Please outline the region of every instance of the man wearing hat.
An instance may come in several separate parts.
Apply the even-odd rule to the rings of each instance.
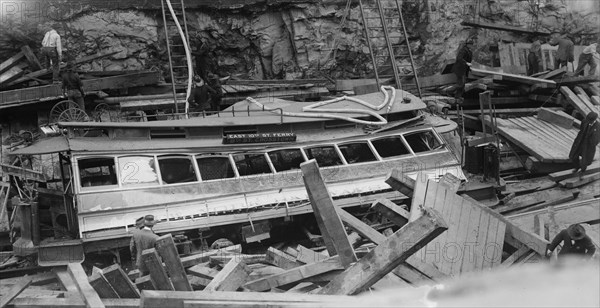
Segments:
[[[45,34],[42,43],[41,53],[42,55],[42,60],[45,65],[45,68],[48,69],[52,68],[53,82],[58,83],[59,81],[59,64],[62,59],[62,49],[61,38],[57,31],[51,27],[46,27],[47,32]]]
[[[76,66],[71,62],[67,64],[65,71],[62,74],[62,86],[63,94],[70,100],[74,101],[84,112],[85,110],[84,99],[85,93],[83,90],[83,85],[79,76],[74,70]]]
[[[212,93],[213,96],[216,92],[213,88],[209,86],[203,78],[198,75],[195,75],[194,80],[193,87],[189,97],[188,101],[195,111],[208,111],[212,110],[210,101]]]
[[[585,255],[592,257],[595,252],[595,247],[593,243],[582,226],[578,224],[574,224],[563,230],[552,240],[552,242],[547,246],[548,254],[551,253],[562,241],[563,245],[558,255],[559,257],[569,255],[578,255],[582,256]]]
[[[148,274],[148,271],[141,259],[142,254],[143,250],[148,249],[154,248],[156,241],[159,237],[151,229],[155,223],[153,215],[145,215],[143,222],[143,228],[136,232],[132,233],[132,241],[133,245],[130,247],[132,254],[132,259],[135,263],[140,272],[140,277]]]
[[[471,39],[466,39],[468,40],[461,45],[457,53],[456,60],[452,68],[453,73],[456,75],[457,79],[456,84],[457,88],[455,94],[456,102],[460,104],[463,102],[463,95],[467,76],[470,70],[470,66],[469,65],[472,60],[473,54],[472,49],[474,45],[474,41]]]
[[[549,45],[554,46],[558,45],[558,47],[555,58],[555,69],[558,69],[564,66],[568,68],[568,63],[574,61],[574,43],[567,38],[559,37],[558,36],[553,38],[549,40]]]
[[[582,122],[580,126],[580,130],[575,138],[569,154],[569,157],[575,165],[575,171],[581,169],[580,177],[582,178],[588,166],[593,162],[596,152],[596,148],[600,141],[600,124],[598,121],[598,114],[595,112],[590,112]]]

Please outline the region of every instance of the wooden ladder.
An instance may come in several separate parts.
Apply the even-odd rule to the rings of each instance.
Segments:
[[[176,89],[178,85],[186,83],[188,76],[188,69],[184,46],[174,19],[176,17],[185,35],[186,42],[189,47],[189,37],[184,2],[183,0],[161,0],[161,4],[165,36],[166,47],[169,61],[169,67],[174,101],[175,105],[175,112],[178,113],[181,106],[178,103]],[[169,1],[176,16],[172,16],[167,3]]]
[[[395,0],[395,5],[389,6],[384,6],[381,0],[359,0],[362,18],[368,45],[374,70],[377,86],[380,87],[382,83],[381,76],[388,74],[391,67],[395,82],[396,88],[401,89],[401,77],[410,77],[414,78],[419,97],[421,97],[421,91],[412,54],[408,40],[408,36],[403,18],[400,0]],[[400,74],[398,65],[395,60],[399,58],[409,58],[412,70],[410,74]],[[404,54],[397,54],[397,50],[404,44],[406,44],[408,53]],[[393,31],[400,34],[391,36],[390,31]],[[388,3],[393,1],[384,1]]]

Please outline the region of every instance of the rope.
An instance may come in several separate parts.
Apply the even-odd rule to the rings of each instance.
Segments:
[[[379,105],[375,106],[365,101],[352,97],[345,96],[325,101],[315,103],[302,108],[303,113],[295,112],[286,112],[279,108],[270,108],[265,106],[261,103],[250,97],[245,99],[265,111],[273,112],[279,115],[294,117],[320,118],[335,119],[343,120],[359,124],[383,126],[389,122],[378,113],[375,112],[387,107],[386,113],[389,113],[395,101],[396,93],[396,89],[391,86],[381,86],[380,89],[384,96],[383,102]],[[372,110],[354,109],[332,109],[318,108],[320,107],[337,102],[342,101],[343,100],[348,100],[357,103]],[[378,119],[380,121],[372,121],[362,120],[346,116],[336,115],[327,113],[355,113],[369,115]],[[388,91],[388,89],[391,93],[391,97]]]

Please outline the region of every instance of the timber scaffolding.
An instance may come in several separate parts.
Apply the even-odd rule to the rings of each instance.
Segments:
[[[415,181],[394,169],[385,182],[412,200],[410,206],[396,204],[386,199],[376,200],[370,208],[395,226],[380,232],[340,207],[335,207],[315,160],[301,164],[304,181],[321,234],[315,237],[314,247],[299,245],[271,247],[261,254],[247,254],[237,245],[191,254],[181,254],[171,234],[160,236],[154,248],[143,250],[142,259],[150,274],[143,276],[136,270],[126,273],[118,263],[102,269],[92,268],[89,277],[80,263],[71,263],[64,267],[56,267],[51,272],[1,280],[2,307],[255,307],[266,305],[277,307],[368,307],[369,296],[350,299],[347,295],[356,295],[372,289],[377,290],[392,286],[399,292],[411,293],[414,287],[448,281],[465,273],[510,267],[544,259],[548,242],[564,225],[600,220],[597,199],[556,207],[549,211],[534,211],[530,213],[505,217],[461,192],[459,180],[448,173],[436,181],[419,172]],[[58,290],[52,288],[50,282],[58,282]]]

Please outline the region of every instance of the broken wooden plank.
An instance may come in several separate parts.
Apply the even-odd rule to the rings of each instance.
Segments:
[[[371,209],[379,213],[384,217],[389,220],[396,225],[400,227],[404,226],[409,221],[410,213],[394,203],[387,199],[378,199],[372,204]]]
[[[564,66],[558,69],[554,70],[553,70],[543,75],[539,76],[539,78],[544,79],[549,79],[563,74],[567,72],[567,68],[568,67]]]
[[[138,303],[139,307],[152,308],[177,307],[183,307],[183,302],[189,300],[208,302],[228,302],[233,301],[242,304],[246,302],[256,302],[269,303],[272,305],[282,305],[288,303],[310,303],[318,307],[320,303],[339,303],[347,298],[340,296],[334,296],[307,294],[296,294],[292,295],[284,293],[270,293],[248,292],[229,292],[225,291],[219,292],[181,292],[159,291],[142,291],[142,300]],[[218,305],[211,307],[218,307]]]
[[[428,176],[423,172],[419,172],[414,183],[414,188],[411,205],[409,221],[413,221],[417,219],[422,213],[422,209],[424,205],[425,195],[427,190],[428,184]],[[407,184],[408,182],[404,183]]]
[[[297,248],[298,249],[298,253],[296,257],[296,260],[301,262],[305,264],[308,264],[325,260],[325,259],[329,257],[323,254],[307,248],[301,245],[298,245]]]
[[[569,115],[563,112],[551,110],[546,108],[540,108],[537,113],[537,119],[545,121],[554,124],[567,129],[573,128],[574,121],[575,119]]]
[[[418,250],[447,229],[447,225],[438,213],[431,209],[426,209],[421,217],[414,222],[410,222],[405,226],[376,247],[364,257],[353,265],[348,268],[341,274],[319,291],[319,294],[340,294],[349,295],[356,294],[370,287],[382,277],[386,275]]]
[[[600,179],[600,172],[596,172],[598,173],[588,174],[581,177],[570,178],[559,182],[559,186],[569,188],[574,188],[586,185]]]
[[[387,177],[385,181],[391,187],[395,190],[400,192],[409,198],[412,197],[415,184],[415,180],[409,177],[405,174],[399,169],[392,169],[391,173]]]
[[[60,269],[56,268],[53,271],[62,287],[62,288],[68,292],[78,292],[77,286],[76,286],[74,281],[71,277],[69,273],[64,269]]]
[[[6,60],[0,64],[0,75],[7,71],[7,70],[11,68],[21,61],[21,59],[23,59],[25,55],[24,56],[23,52],[19,52],[10,58]]]
[[[296,259],[289,255],[283,252],[272,247],[269,247],[266,253],[266,262],[284,269],[289,269],[297,267],[302,265],[301,263],[296,261]]]
[[[138,290],[134,284],[120,266],[119,264],[114,264],[102,270],[102,274],[118,294],[120,298],[139,298],[140,295]]]
[[[246,264],[242,261],[231,259],[223,268],[211,281],[205,288],[204,291],[235,291],[243,285],[245,284],[251,271]]]
[[[140,277],[136,279],[135,280],[135,284],[138,289],[138,290],[142,291],[143,290],[155,290],[156,288],[152,280],[150,275],[145,275],[147,276]]]
[[[508,80],[531,85],[538,84],[543,84],[554,85],[558,84],[555,81],[546,79],[536,78],[526,76],[522,75],[512,74],[505,73],[486,70],[485,69],[475,68],[472,67],[471,70],[472,72],[490,75],[497,75],[502,76],[502,80]]]
[[[566,179],[575,177],[580,175],[582,173],[580,172],[574,171],[577,169],[568,169],[570,170],[566,170],[552,173],[547,176],[553,181],[558,182],[559,182]],[[590,165],[583,175],[587,175],[592,174],[600,171],[600,165]]]
[[[277,287],[296,282],[325,273],[336,270],[344,269],[340,262],[340,256],[332,256],[323,261],[307,264],[299,267],[287,270],[282,273],[269,276],[248,282],[243,287],[247,289],[258,292],[265,291]]]
[[[15,308],[22,308],[26,307],[30,308],[35,307],[60,308],[85,308],[86,304],[81,299],[69,297],[61,298],[26,298],[21,297],[13,299],[11,306]],[[135,308],[140,307],[140,299],[111,299],[107,298],[105,299],[101,299],[105,307],[110,308]]]
[[[584,101],[591,102],[591,98],[588,95],[581,87],[577,86],[576,85],[573,89],[574,93],[575,93]]]
[[[73,280],[76,286],[81,297],[85,303],[87,307],[94,308],[103,308],[105,307],[102,301],[96,292],[92,287],[88,281],[88,278],[80,263],[69,263],[67,266],[67,270],[69,274]]]
[[[99,298],[120,298],[115,290],[108,281],[105,276],[101,273],[93,273],[89,278],[89,282],[90,284],[98,294]]]
[[[599,78],[599,76],[595,75],[589,75],[585,76],[576,76],[566,77],[561,79],[556,82],[560,86],[570,86],[579,85],[587,83],[593,83],[598,82]]]
[[[266,254],[233,254],[231,255],[211,256],[209,262],[210,266],[221,265],[228,263],[231,259],[235,259],[240,261],[244,261],[247,265],[266,262]]]
[[[158,238],[155,246],[164,263],[174,288],[178,291],[192,291],[192,287],[187,280],[187,275],[180,259],[173,239],[170,233]]]
[[[158,254],[154,248],[150,249],[147,249],[142,252],[142,260],[149,272],[152,280],[154,284],[158,290],[174,290],[173,286],[165,270]]]
[[[14,285],[4,294],[3,294],[1,299],[0,300],[0,308],[4,308],[5,307],[15,298],[20,294],[30,285],[32,281],[31,277],[27,276],[26,276],[21,279]]]
[[[339,254],[341,263],[346,267],[357,260],[354,250],[347,237],[346,232],[338,215],[332,199],[323,180],[323,178],[318,167],[316,160],[312,159],[300,165],[303,174],[303,178],[317,222],[322,233],[330,256]]]

